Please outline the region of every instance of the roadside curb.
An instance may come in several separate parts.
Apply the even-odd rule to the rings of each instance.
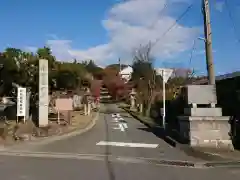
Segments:
[[[92,129],[95,125],[98,119],[99,115],[99,110],[96,114],[88,124],[85,128],[81,129],[76,129],[78,128],[71,130],[71,131],[56,135],[54,135],[50,137],[37,138],[32,140],[19,143],[14,145],[1,147],[0,151],[14,149],[16,146],[16,148],[34,145],[36,146],[41,145],[48,144],[55,141],[67,139],[67,138],[83,134],[83,133],[87,132]]]
[[[150,123],[145,121],[140,117],[136,114],[132,112],[133,111],[127,109],[123,107],[121,108],[123,109],[128,113],[134,118],[139,121],[147,127],[150,128],[154,128],[154,125]],[[184,146],[185,148],[185,146],[179,143],[175,140],[170,137],[171,136],[165,135],[164,137],[164,141],[165,141],[172,146],[176,147],[174,148],[182,149]]]
[[[136,114],[130,110],[128,110],[128,109],[124,107],[119,107],[121,108],[131,115],[132,117],[136,119],[142,123],[146,126],[150,128],[154,127],[150,125],[152,124],[150,123],[149,123],[143,120]]]

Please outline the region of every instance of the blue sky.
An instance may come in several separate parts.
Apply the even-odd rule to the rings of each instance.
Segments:
[[[79,60],[90,59],[94,59],[96,63],[103,66],[112,63],[116,63],[119,56],[126,63],[131,63],[131,57],[134,50],[139,44],[148,42],[149,40],[153,41],[161,36],[174,22],[181,13],[187,8],[189,4],[193,3],[193,7],[175,27],[154,46],[152,54],[156,57],[155,66],[160,67],[188,67],[193,68],[200,74],[204,74],[206,70],[204,48],[204,42],[196,38],[204,35],[202,27],[203,23],[200,6],[202,0],[132,0],[128,2],[122,3],[117,0],[71,0],[65,1],[53,0],[49,1],[45,0],[39,1],[33,0],[29,1],[9,0],[2,0],[0,8],[1,27],[0,30],[0,51],[9,46],[33,51],[38,47],[46,45],[50,46],[59,60],[66,61],[76,58]],[[223,0],[211,0],[211,16],[213,36],[213,44],[215,68],[216,74],[220,74],[240,70],[240,63],[238,63],[240,54],[240,42],[237,42],[236,37],[240,37],[240,2],[237,0],[227,0],[237,29],[237,36],[233,29],[232,23],[229,17],[228,12]],[[195,39],[195,44],[191,63],[190,56]],[[166,7],[163,5],[167,3]]]

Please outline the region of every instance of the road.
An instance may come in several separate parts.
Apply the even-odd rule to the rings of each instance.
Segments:
[[[97,179],[108,180],[116,180],[120,179],[129,180],[135,179],[142,180],[149,179],[153,180],[157,179],[170,180],[186,180],[215,179],[222,180],[227,178],[236,179],[240,179],[240,169],[234,168],[212,168],[192,167],[190,162],[201,163],[203,160],[192,157],[179,150],[172,147],[160,138],[151,133],[149,129],[120,109],[114,104],[106,104],[101,107],[100,115],[94,128],[84,134],[66,138],[58,141],[35,144],[28,144],[16,146],[12,148],[0,151],[0,165],[1,179],[8,180],[43,180],[53,180],[62,179],[73,180],[86,179],[93,180]]]

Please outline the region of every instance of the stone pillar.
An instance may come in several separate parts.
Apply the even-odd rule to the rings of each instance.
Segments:
[[[136,93],[134,89],[132,89],[132,93],[131,91],[130,95],[131,109],[135,109],[136,108],[136,104],[135,106],[136,102],[135,104],[136,98]]]
[[[91,113],[91,104],[89,102],[87,105],[87,115],[90,115]]]
[[[135,108],[135,99],[134,95],[131,95],[130,97],[131,103],[131,107],[132,109]]]
[[[184,87],[182,94],[186,103],[186,108],[184,108],[184,115],[178,117],[180,128],[180,135],[183,140],[188,141],[189,145],[193,147],[203,147],[214,148],[229,149],[233,149],[232,141],[229,135],[230,129],[229,118],[231,117],[226,116],[222,116],[222,109],[214,106],[217,104],[216,90],[214,85],[191,85]]]
[[[40,59],[39,62],[39,109],[38,107],[39,112],[38,113],[39,127],[47,127],[49,123],[48,119],[49,97],[49,87],[48,76],[49,78],[48,71],[48,60],[42,59]]]
[[[2,103],[4,104],[8,104],[9,100],[7,97],[2,97]]]
[[[87,103],[84,103],[84,115],[90,115],[91,113],[91,104],[89,102],[85,102]]]
[[[143,111],[143,105],[142,102],[139,106],[139,110],[141,114]]]
[[[84,103],[84,115],[87,115],[87,105],[88,104]]]
[[[84,115],[90,115],[91,111],[90,95],[90,91],[89,88],[86,88],[83,101],[84,107]]]

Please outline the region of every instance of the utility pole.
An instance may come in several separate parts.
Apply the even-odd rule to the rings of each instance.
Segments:
[[[214,85],[215,85],[215,76],[213,60],[212,47],[212,35],[211,28],[210,17],[209,0],[202,0],[203,3],[202,7],[204,19],[204,26],[205,42],[206,60],[207,67],[208,77],[209,84]]]
[[[119,57],[119,74],[121,71],[121,59]]]

